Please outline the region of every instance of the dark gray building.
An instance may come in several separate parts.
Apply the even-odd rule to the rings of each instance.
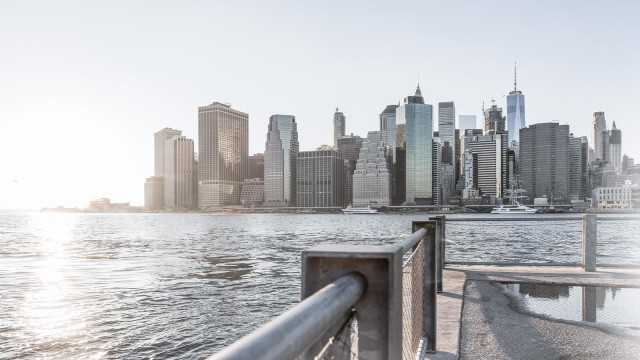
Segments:
[[[265,161],[263,153],[258,153],[248,157],[249,162],[248,177],[250,179],[254,179],[258,178],[264,180],[264,161]]]
[[[534,198],[547,197],[556,204],[567,203],[569,199],[569,181],[570,175],[569,164],[569,125],[560,125],[556,122],[534,124],[520,130],[520,139],[519,168],[521,187],[528,191],[528,202],[532,203]]]
[[[352,204],[353,198],[353,186],[352,177],[356,167],[356,163],[363,143],[363,138],[352,133],[350,136],[347,136],[337,139],[337,148],[344,160],[348,162],[345,166],[345,179],[343,187],[344,191],[344,200],[343,207]]]
[[[345,172],[344,160],[336,150],[299,151],[297,158],[296,174],[297,190],[296,198],[298,207],[342,207],[344,203],[344,197],[343,188]]]
[[[582,200],[586,197],[590,196],[590,191],[588,184],[588,168],[588,143],[585,138],[575,137],[571,134],[570,134],[568,146],[569,178],[568,193],[570,200]]]

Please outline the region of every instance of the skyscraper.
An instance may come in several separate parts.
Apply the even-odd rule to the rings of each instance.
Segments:
[[[609,154],[608,159],[609,163],[613,166],[617,175],[621,174],[622,170],[622,163],[621,140],[621,130],[618,130],[614,121],[612,124],[612,128],[609,133]]]
[[[455,153],[455,106],[453,101],[449,102],[440,102],[438,105],[438,112],[439,136],[442,146],[447,145],[447,143],[451,150],[450,155],[442,159],[442,163],[445,164],[452,165],[455,174],[455,162],[452,155]],[[445,193],[447,195],[453,195],[455,184],[452,178],[447,178],[447,181],[443,181],[442,184],[448,187]],[[451,169],[446,166],[447,171]],[[449,153],[447,150],[447,156]],[[442,173],[440,177],[442,179]]]
[[[414,96],[406,96],[403,104],[396,109],[396,118],[398,122],[406,124],[405,130],[406,144],[406,204],[428,205],[433,203],[432,180],[433,175],[432,168],[433,106],[425,103],[418,85]]]
[[[352,134],[350,136],[346,136],[338,139],[338,143],[337,148],[345,162],[345,168],[343,192],[344,206],[352,204],[353,196],[353,181],[352,177],[355,170],[356,163],[364,140],[359,136]]]
[[[595,158],[599,159],[604,161],[606,157],[604,144],[604,134],[606,131],[606,123],[605,116],[604,112],[594,112],[593,115],[592,128],[592,132],[590,140],[590,146],[595,152]]]
[[[532,202],[534,198],[547,196],[557,204],[567,202],[569,193],[570,166],[569,161],[569,125],[560,125],[556,122],[535,124],[520,130],[520,159],[519,164],[521,186],[528,191],[528,202]]]
[[[474,171],[476,172],[477,180],[474,184],[479,192],[483,195],[488,195],[498,197],[503,197],[508,186],[507,134],[497,134],[499,135],[466,136],[464,150],[468,151],[477,156],[477,164],[474,164]],[[467,133],[472,133],[472,130],[468,130]]]
[[[334,113],[333,122],[333,140],[334,140],[333,144],[334,148],[337,148],[337,140],[341,137],[345,136],[346,126],[346,118],[342,112],[339,112],[339,108],[336,108],[336,112]]]
[[[164,128],[154,134],[154,175],[162,177],[164,176],[165,152],[165,142],[173,137],[178,135],[182,135],[182,131],[180,130],[169,128]]]
[[[194,193],[193,188],[194,184],[193,180],[194,150],[194,141],[183,136],[177,135],[165,142],[164,189],[165,208],[169,210],[182,209],[190,209],[194,207],[196,201],[193,197]]]
[[[207,106],[198,107],[198,123],[199,151],[198,174],[199,178],[198,185],[198,205],[200,209],[240,204],[240,191],[243,180],[247,177],[248,169],[248,114],[232,109],[230,105],[215,102]]]
[[[387,153],[387,148],[382,141],[380,131],[370,131],[363,144],[358,158],[353,176],[353,207],[372,206],[376,207],[385,206],[391,205],[391,173],[390,169],[391,157],[391,153]]]
[[[506,99],[507,103],[507,119],[508,143],[510,148],[513,141],[519,142],[519,130],[525,127],[525,101],[524,96],[521,91],[517,90],[517,76],[514,66],[514,90],[510,92]]]
[[[484,130],[483,135],[490,135],[501,134],[506,133],[505,124],[506,120],[502,115],[502,108],[497,107],[494,100],[492,100],[492,104],[490,108],[484,109]]]
[[[264,181],[264,153],[258,153],[248,157],[249,162],[248,175],[247,179],[253,179],[258,178]]]
[[[344,172],[345,170],[344,161],[340,155],[340,151],[325,149],[324,150],[304,151],[298,153],[296,172],[297,192],[296,199],[298,207],[342,207],[344,202],[343,195]]]
[[[267,139],[265,146],[265,161],[264,166],[265,188],[264,193],[265,201],[263,205],[266,207],[275,207],[296,206],[296,164],[299,148],[297,124],[293,115],[274,115],[270,117]]]
[[[393,162],[396,163],[396,153],[395,149],[396,145],[396,110],[399,105],[388,105],[379,116],[380,120],[380,130],[382,138],[382,141],[393,149]]]
[[[571,200],[581,200],[588,196],[589,192],[587,181],[588,181],[588,163],[587,159],[588,155],[588,144],[582,140],[583,138],[573,136],[573,134],[569,134],[568,151],[569,180],[568,189],[568,195]]]

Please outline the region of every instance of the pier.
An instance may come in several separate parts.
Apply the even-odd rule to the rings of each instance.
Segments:
[[[321,245],[302,252],[301,273],[301,302],[262,327],[214,355],[210,359],[479,359],[600,358],[630,358],[640,353],[640,343],[615,329],[596,323],[596,311],[602,301],[597,290],[602,287],[640,288],[640,267],[633,264],[598,264],[596,253],[598,221],[608,220],[587,213],[582,219],[582,258],[580,263],[547,263],[533,264],[474,262],[451,262],[446,260],[446,227],[449,220],[442,215],[411,223],[413,234],[396,244],[375,246]],[[555,319],[519,307],[514,295],[503,289],[510,284],[529,289],[564,289],[569,286],[582,289],[579,321]],[[623,217],[616,220],[639,220],[634,217]]]

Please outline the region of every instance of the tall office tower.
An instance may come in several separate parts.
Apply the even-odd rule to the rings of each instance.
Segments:
[[[395,174],[394,178],[395,186],[395,197],[393,200],[393,205],[401,205],[405,203],[406,197],[406,148],[402,147],[396,147],[396,155]]]
[[[560,125],[556,122],[549,123],[539,123],[520,130],[520,178],[522,187],[528,191],[528,202],[532,202],[534,198],[546,196],[556,204],[567,202],[569,193],[569,133],[569,125]]]
[[[482,136],[484,130],[480,129],[466,129],[465,131],[460,133],[460,153],[461,155],[460,160],[463,165],[464,163],[464,153],[467,149],[467,144],[476,136]],[[464,171],[463,168],[458,171],[460,175],[464,175]]]
[[[325,150],[307,151],[298,152],[296,169],[297,193],[296,198],[298,207],[342,207],[344,202],[343,194],[344,174],[345,169],[344,160],[341,156],[339,151],[324,149]]]
[[[627,170],[630,166],[629,165],[629,156],[626,154],[624,154],[622,158],[621,171],[623,174],[627,172]]]
[[[604,161],[606,157],[604,145],[604,140],[603,136],[606,131],[606,122],[604,112],[594,112],[593,115],[592,128],[592,132],[590,140],[590,147],[594,150],[595,154],[594,153],[595,159],[590,160],[594,162],[596,158]]]
[[[294,115],[272,115],[270,119],[265,147],[265,187],[264,194],[265,200],[263,206],[268,207],[275,207],[296,206],[296,166],[299,149],[297,126]]]
[[[248,173],[248,114],[232,109],[230,105],[214,102],[212,104],[198,108],[199,156],[198,169],[198,208],[203,209],[228,205],[240,205],[240,193],[242,184]]]
[[[461,145],[460,138],[460,130],[455,128],[454,137],[455,137],[454,144],[454,151],[453,153],[455,166],[454,164],[454,195],[459,195],[462,189],[458,190],[458,184],[460,177],[460,170],[463,165],[460,160],[461,158],[461,153],[460,149]]]
[[[248,169],[248,179],[254,179],[258,178],[264,180],[264,164],[265,158],[263,153],[258,153],[248,157],[249,164]]]
[[[466,129],[475,129],[477,128],[476,121],[476,116],[474,115],[459,115],[458,118],[458,127],[460,135],[464,134]]]
[[[433,203],[432,180],[433,176],[432,161],[433,110],[433,106],[425,103],[418,85],[414,96],[408,96],[404,99],[404,103],[396,109],[396,118],[398,122],[406,124],[405,131],[406,143],[405,147],[406,151],[406,203],[409,205],[429,205]]]
[[[372,206],[376,207],[385,206],[391,205],[391,183],[390,158],[392,155],[387,152],[386,147],[382,141],[381,134],[379,131],[370,131],[363,143],[356,165],[353,177],[353,207]]]
[[[346,118],[342,112],[339,112],[339,108],[336,108],[336,112],[334,113],[333,122],[333,138],[334,142],[333,144],[337,149],[337,140],[341,137],[345,136],[346,126]]]
[[[477,182],[475,182],[476,189],[483,195],[495,196],[499,198],[505,196],[508,185],[508,181],[507,177],[509,172],[507,158],[507,134],[499,134],[495,135],[471,136],[465,139],[465,144],[464,151],[470,150],[472,154],[477,155],[477,166],[475,170],[477,173]],[[473,131],[467,130],[468,134]]]
[[[525,127],[525,101],[524,96],[521,91],[517,90],[517,76],[515,65],[514,68],[514,90],[510,92],[506,99],[507,103],[507,119],[508,141],[508,145],[511,147],[513,141],[519,142],[519,130]]]
[[[478,168],[478,155],[473,153],[471,150],[467,150],[463,153],[464,183],[464,187],[462,193],[464,199],[474,198],[479,196],[479,193],[477,189],[478,177],[477,166]]]
[[[432,140],[432,170],[433,168],[432,177],[432,195],[433,193],[432,201],[433,205],[442,205],[442,189],[443,185],[442,180],[442,146],[440,138],[434,136]]]
[[[148,178],[147,177],[144,187],[145,201],[144,205],[145,209],[154,210],[160,210],[164,208],[164,177],[160,176],[153,176]]]
[[[388,105],[379,116],[380,120],[380,130],[382,138],[382,141],[393,149],[393,162],[396,163],[396,154],[395,150],[396,146],[396,110],[399,105]]]
[[[351,136],[346,136],[338,139],[338,143],[337,147],[340,152],[342,157],[345,161],[345,169],[343,195],[344,202],[343,207],[352,204],[353,196],[353,181],[352,177],[355,170],[356,163],[364,140],[359,136],[355,136],[352,132]]]
[[[438,105],[439,136],[443,145],[448,143],[452,150],[451,157],[446,159],[449,161],[442,159],[444,163],[454,166],[454,172],[455,170],[455,162],[453,159],[453,154],[455,151],[455,106],[453,101],[448,102],[440,102]],[[448,190],[448,194],[453,194],[455,185],[452,180],[447,183],[450,187]]]
[[[507,168],[508,170],[506,188],[509,189],[516,185],[517,166],[516,155],[515,151],[512,149],[507,149]]]
[[[183,135],[181,130],[169,128],[164,128],[154,134],[154,175],[160,177],[164,176],[165,152],[165,142],[175,136]]]
[[[612,124],[612,128],[609,132],[609,137],[608,135],[609,143],[609,153],[608,160],[613,166],[617,175],[621,174],[622,170],[622,163],[621,140],[621,130],[618,130],[614,121]]]
[[[194,146],[193,140],[180,135],[177,135],[165,142],[164,189],[165,208],[169,210],[184,209],[190,209],[194,207],[195,203],[193,196],[193,184]]]
[[[506,133],[505,124],[506,118],[502,116],[502,109],[496,106],[494,100],[492,100],[492,104],[490,108],[484,109],[484,130],[483,135],[490,135],[501,134]]]
[[[568,149],[569,182],[568,187],[568,196],[570,200],[581,200],[588,196],[588,191],[586,182],[588,178],[588,165],[587,160],[588,144],[584,142],[582,138],[573,136],[573,134],[569,134]]]

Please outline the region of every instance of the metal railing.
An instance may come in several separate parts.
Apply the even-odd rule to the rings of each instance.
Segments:
[[[367,246],[341,245],[321,245],[302,252],[301,302],[278,317],[209,358],[210,360],[267,359],[341,359],[336,354],[344,355],[348,359],[421,359],[428,352],[436,352],[436,306],[437,272],[442,275],[443,264],[437,250],[443,246],[444,230],[444,217],[412,223],[413,234],[396,245]],[[403,264],[404,255],[408,258]]]

